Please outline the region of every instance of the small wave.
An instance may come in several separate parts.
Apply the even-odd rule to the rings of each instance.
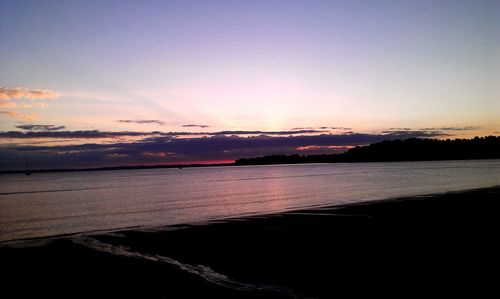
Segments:
[[[165,263],[176,267],[181,270],[204,279],[210,283],[226,288],[241,291],[264,291],[276,293],[287,296],[290,298],[302,298],[304,297],[298,294],[293,290],[283,287],[264,284],[250,284],[237,281],[223,274],[216,272],[209,267],[201,265],[194,265],[186,264],[171,258],[155,254],[143,253],[132,251],[128,246],[118,246],[103,242],[90,237],[81,237],[72,239],[74,243],[80,245],[99,251],[116,255],[130,257],[152,261]]]

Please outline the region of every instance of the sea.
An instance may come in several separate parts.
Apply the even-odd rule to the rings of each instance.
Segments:
[[[0,175],[0,242],[76,234],[85,234],[136,228],[147,228],[201,223],[232,218],[276,213],[305,208],[312,208],[410,196],[488,187],[500,185],[500,160],[468,160],[462,161],[352,163],[209,167],[122,170],[106,171],[81,171],[57,173],[9,174]]]

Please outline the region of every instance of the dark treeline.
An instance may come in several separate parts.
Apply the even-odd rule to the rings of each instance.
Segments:
[[[236,165],[290,164],[303,163],[327,163],[350,162],[379,162],[402,161],[446,160],[475,159],[496,159],[500,158],[500,137],[492,136],[486,137],[476,137],[472,139],[439,140],[431,139],[420,139],[414,138],[403,140],[396,140],[379,142],[366,146],[358,146],[340,154],[304,155],[275,155],[252,158],[243,158],[235,161]]]

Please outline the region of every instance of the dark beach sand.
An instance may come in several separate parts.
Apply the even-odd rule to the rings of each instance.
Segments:
[[[416,295],[431,297],[455,294],[496,297],[500,287],[499,270],[500,187],[425,196],[405,198],[239,219],[200,225],[119,232],[5,244],[0,247],[1,282],[3,298],[249,298],[313,298],[354,297],[358,295],[395,295],[403,298]]]

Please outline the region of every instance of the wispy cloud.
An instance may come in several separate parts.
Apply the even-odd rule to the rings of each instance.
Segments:
[[[152,124],[161,125],[165,125],[167,124],[163,121],[159,120],[118,120],[115,122],[126,123],[144,124]]]
[[[466,126],[462,127],[450,127],[432,128],[424,128],[419,130],[427,131],[431,130],[450,131],[461,131],[478,130],[482,128],[479,126]]]
[[[228,131],[204,132],[164,132],[156,131],[148,132],[126,131],[113,131],[109,132],[96,130],[74,131],[59,131],[55,132],[51,131],[35,132],[33,130],[28,132],[18,131],[14,131],[0,132],[0,138],[16,138],[20,139],[39,138],[63,138],[86,139],[109,138],[131,136],[139,137],[141,136],[145,137],[156,136],[172,138],[179,137],[202,136],[233,136],[250,135],[271,136],[275,135],[282,136],[321,133],[325,131],[311,130],[283,131],[246,131],[242,130]]]
[[[31,121],[36,120],[36,114],[27,114],[16,111],[15,112],[16,108],[23,108],[27,109],[34,108],[45,108],[48,104],[43,102],[35,103],[24,103],[20,104],[13,102],[13,100],[24,99],[34,100],[45,99],[54,99],[59,97],[62,95],[60,93],[50,90],[39,89],[17,88],[10,88],[0,87],[0,108],[5,109],[11,109],[9,110],[1,110],[0,113],[11,117],[17,119]]]
[[[26,88],[10,88],[0,87],[0,99],[5,100],[24,98],[33,100],[36,99],[53,99],[61,96],[61,94],[57,92],[51,90],[37,89],[34,90]]]
[[[193,124],[186,124],[181,127],[195,127],[202,128],[206,128],[210,127],[209,125],[205,125]]]
[[[318,127],[298,127],[290,129],[292,130],[352,130],[352,128],[344,127],[338,127],[324,126],[320,126]]]
[[[396,127],[394,128],[389,128],[390,131],[410,131],[413,129],[409,128],[400,128]],[[424,130],[439,130],[434,128],[433,128],[430,128],[426,129],[421,129]]]
[[[111,153],[106,155],[109,157],[114,158],[125,158],[130,156],[127,154]]]
[[[301,146],[296,148],[296,150],[301,151],[310,151],[329,150],[346,150],[354,147],[350,145],[309,145],[307,146]]]
[[[302,135],[319,136],[331,136],[360,134],[359,132],[349,131],[345,131],[335,134],[328,130],[323,130],[304,128],[295,128],[292,130],[274,131],[254,130],[235,130],[215,131],[211,132],[205,131],[197,131],[193,132],[181,131],[151,131],[147,132],[139,131],[103,131],[95,130],[73,131],[61,131],[64,127],[52,126],[59,129],[48,130],[51,125],[21,125],[16,127],[25,130],[29,130],[29,132],[17,131],[0,132],[0,138],[22,139],[37,138],[59,138],[88,139],[130,137],[142,137],[147,138],[154,137],[177,138],[191,138],[207,136],[219,137],[236,136],[254,136],[258,137],[267,136],[298,136]],[[378,133],[402,138],[419,137],[440,137],[453,136],[453,131],[475,130],[481,127],[473,126],[466,126],[464,127],[454,127],[432,128],[419,129],[403,128],[392,128]],[[166,123],[159,120],[117,120],[117,122],[126,123],[149,124],[155,124],[162,125]],[[15,112],[1,111],[1,113],[13,113]]]
[[[32,114],[27,114],[21,113],[14,111],[10,111],[0,110],[0,114],[2,114],[10,116],[10,117],[22,120],[29,121],[33,121],[37,119],[36,115]]]
[[[125,100],[125,99],[120,97],[103,95],[97,94],[88,93],[74,92],[66,92],[62,93],[62,96],[69,97],[74,97],[84,99],[94,100],[106,102],[121,102]]]
[[[46,125],[36,124],[33,124],[29,125],[19,125],[15,127],[17,128],[30,131],[56,131],[60,130],[65,129],[65,126]]]
[[[212,132],[207,135],[291,135],[306,134],[321,133],[325,133],[325,131],[321,130],[301,130],[279,131],[263,131],[255,130],[257,131],[235,130],[229,130],[227,131]],[[202,133],[198,133],[199,136]]]
[[[296,127],[291,129],[292,131],[299,130],[311,130],[315,128],[312,127]]]
[[[431,134],[451,135],[455,132],[464,131],[472,131],[481,129],[481,126],[465,126],[461,127],[438,127],[416,128],[405,128],[407,127],[400,128],[394,127],[387,130],[381,131],[381,133],[386,134],[403,134],[423,132]]]
[[[27,132],[19,131],[14,131],[0,132],[0,138],[19,139],[42,138],[57,138],[80,139],[92,139],[107,138],[130,137],[136,137],[141,136],[145,137],[155,135],[157,135],[161,132],[131,132],[127,131],[113,132],[108,132],[95,130],[77,131],[54,131],[56,130],[36,131],[32,130]]]
[[[10,102],[2,100],[1,102],[0,100],[0,108],[7,108],[5,109],[14,108],[18,105],[16,103],[12,102]]]
[[[20,105],[19,107],[27,109],[36,108],[45,108],[49,106],[49,104],[44,102],[38,102],[40,103],[36,103],[24,104]]]
[[[322,126],[320,127],[319,128],[319,129],[323,129],[323,130],[327,129],[336,130],[352,130],[352,128],[344,127],[332,127]]]
[[[153,152],[146,151],[141,153],[143,154],[141,155],[148,157],[163,158],[171,155],[175,155],[175,153],[159,151]]]

